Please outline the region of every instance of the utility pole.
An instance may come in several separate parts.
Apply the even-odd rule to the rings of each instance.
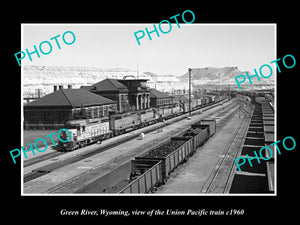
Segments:
[[[189,117],[191,117],[191,73],[192,69],[190,68],[188,69],[189,77]]]

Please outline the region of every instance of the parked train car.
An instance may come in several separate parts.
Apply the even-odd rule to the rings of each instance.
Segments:
[[[215,134],[216,132],[216,120],[212,120],[214,119],[210,120],[202,120],[192,125],[191,127],[195,129],[196,128],[203,128],[208,127],[208,129],[209,137]]]
[[[199,107],[198,105],[198,101],[195,99],[193,99],[191,103],[193,103],[191,105],[192,109],[195,109]]]
[[[197,103],[197,106],[199,107],[203,106],[202,105],[201,99],[196,99]]]
[[[208,95],[207,97],[208,99],[208,103],[214,102],[213,101],[213,96]]]
[[[132,169],[130,179],[134,178],[131,183],[125,186],[119,193],[124,194],[140,194],[152,192],[157,187],[165,183],[170,175],[172,171],[174,171],[178,165],[187,161],[195,152],[197,148],[205,143],[215,132],[214,130],[216,122],[215,120],[203,120],[192,125],[191,129],[186,132],[182,135],[184,137],[173,137],[167,142],[135,158],[132,162]]]
[[[132,182],[121,190],[119,193],[123,194],[146,193],[153,192],[154,188],[159,186],[163,183],[162,168],[162,161],[160,160],[144,160],[141,159],[137,160],[133,160],[131,161],[132,165],[132,170],[131,174],[130,179]]]
[[[206,99],[205,98],[201,98],[201,105],[204,105],[202,106],[206,105]]]
[[[197,148],[205,143],[209,138],[210,137],[208,125],[205,125],[201,127],[192,126],[187,132],[182,135],[185,137],[192,137],[193,141],[193,149],[192,153],[194,154],[195,153]]]
[[[182,111],[185,113],[189,112],[189,102],[184,102],[186,103],[181,103]]]
[[[193,142],[192,138],[188,137],[172,137],[170,141],[148,152],[140,157],[135,157],[136,160],[140,159],[144,160],[148,160],[152,161],[153,159],[157,160],[157,159],[162,161],[162,172],[163,180],[166,181],[166,180],[174,169],[180,164],[187,160],[189,156],[193,150]]]
[[[227,97],[225,96],[211,96],[207,95],[209,96],[205,96],[199,99],[193,99],[191,102],[191,110],[197,109],[205,106],[209,104],[211,104],[219,102],[225,99]],[[189,102],[181,102],[181,110],[185,113],[189,112]]]
[[[203,97],[204,102],[204,106],[205,105],[209,104],[209,98],[207,97]]]

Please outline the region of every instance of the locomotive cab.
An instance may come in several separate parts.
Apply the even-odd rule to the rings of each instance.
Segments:
[[[70,121],[65,124],[65,128],[68,129],[70,134],[71,134],[71,137],[67,136],[70,135],[64,129],[60,134],[60,138],[63,140],[69,140],[70,141],[64,142],[59,141],[59,149],[62,150],[66,150],[68,151],[73,150],[79,147],[76,142],[77,142],[78,133],[80,133],[81,128],[80,124],[75,124],[71,122],[73,121]]]
[[[80,148],[98,141],[102,142],[101,141],[110,137],[111,133],[109,129],[109,123],[108,119],[104,118],[101,119],[97,118],[98,119],[94,119],[78,120],[68,121],[65,126],[69,131],[71,135],[71,137],[69,141],[64,143],[61,143],[62,148],[60,149],[70,151]],[[61,139],[65,140],[68,138],[64,139],[63,138]]]

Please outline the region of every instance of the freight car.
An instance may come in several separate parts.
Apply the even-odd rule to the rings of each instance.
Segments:
[[[210,137],[209,130],[209,125],[202,125],[202,127],[192,126],[192,128],[187,131],[187,132],[182,135],[185,137],[192,137],[193,141],[193,149],[192,154],[194,154],[195,153],[197,148],[204,144],[209,138]]]
[[[137,160],[133,160],[131,161],[132,171],[130,178],[131,182],[120,191],[119,193],[125,194],[140,193],[146,193],[153,192],[155,188],[159,186],[163,183],[162,168],[162,161],[153,159],[154,160],[144,160],[141,159]]]
[[[207,95],[209,96],[205,96],[199,99],[193,99],[191,102],[191,109],[194,110],[203,107],[207,105],[213,104],[221,101],[225,99],[227,97],[223,96],[211,96]],[[181,108],[184,113],[188,112],[189,110],[189,102],[181,102]]]
[[[192,125],[190,129],[183,134],[182,137],[173,137],[167,142],[135,158],[132,162],[132,171],[130,177],[132,182],[125,186],[119,193],[126,194],[136,194],[152,192],[157,187],[165,183],[170,175],[172,171],[174,171],[177,166],[187,161],[195,152],[198,147],[202,145],[215,133],[216,121],[214,120],[203,120]]]
[[[167,178],[168,178],[172,171],[180,164],[187,161],[190,155],[192,154],[193,148],[192,138],[188,137],[172,137],[170,141],[169,142],[162,145],[157,148],[150,151],[140,157],[136,157],[135,159],[137,160],[141,159],[142,160],[148,160],[152,161],[153,159],[162,161],[162,171],[163,183],[165,183]]]
[[[202,120],[196,123],[191,126],[194,129],[199,128],[203,128],[207,127],[208,129],[209,137],[215,134],[216,132],[216,121],[214,120]]]

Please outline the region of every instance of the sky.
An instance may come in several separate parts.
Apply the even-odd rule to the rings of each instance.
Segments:
[[[167,74],[178,76],[187,72],[189,68],[194,68],[236,66],[242,71],[248,71],[252,72],[254,68],[259,68],[262,64],[267,64],[276,59],[276,24],[186,24],[182,22],[179,29],[176,23],[172,23],[172,30],[166,34],[161,33],[158,28],[158,23],[155,23],[159,33],[159,38],[155,32],[151,34],[152,40],[146,35],[145,26],[150,31],[154,29],[152,24],[22,24],[22,38],[21,51],[34,52],[34,44],[38,49],[41,42],[48,41],[52,44],[52,52],[47,55],[40,54],[40,58],[35,54],[31,55],[32,61],[26,56],[22,61],[22,65],[91,67],[102,68],[126,68],[136,70],[138,65],[140,72],[151,72],[162,75]],[[77,39],[72,45],[66,45],[62,39],[62,35],[67,31],[72,31]],[[139,45],[133,33],[142,29],[145,33],[144,38],[140,39],[141,45]],[[60,35],[57,39],[62,49],[58,49],[55,40],[49,39],[58,35]],[[72,36],[67,33],[65,37],[68,42],[72,41]],[[47,43],[41,46],[46,53],[49,49]],[[162,28],[165,32],[169,29],[169,25],[163,25]]]

